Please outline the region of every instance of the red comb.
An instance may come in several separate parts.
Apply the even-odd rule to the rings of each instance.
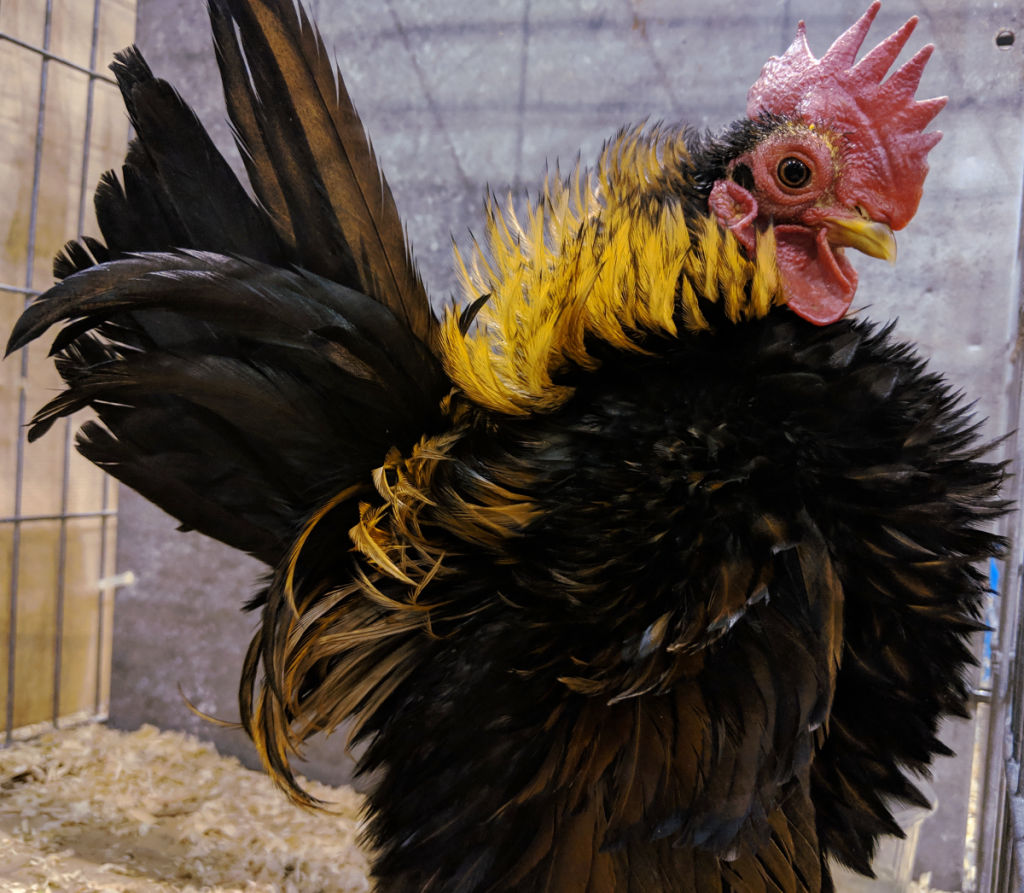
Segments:
[[[799,23],[795,40],[782,56],[770,58],[748,94],[747,115],[754,119],[765,112],[828,128],[845,138],[846,152],[870,159],[870,177],[879,178],[876,189],[879,206],[871,210],[897,230],[906,224],[916,211],[927,169],[926,154],[941,138],[941,132],[922,133],[947,102],[946,97],[918,101],[913,97],[934,47],[927,44],[885,81],[884,77],[907,42],[918,21],[914,16],[855,64],[855,58],[881,5],[876,0],[856,23],[840,36],[819,61],[808,49],[804,22]]]

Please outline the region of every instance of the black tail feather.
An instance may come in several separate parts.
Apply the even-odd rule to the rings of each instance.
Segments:
[[[332,66],[321,38],[302,10],[288,0],[210,0],[210,14],[228,108],[254,190],[277,224],[279,233],[288,246],[291,261],[368,294],[390,308],[422,341],[430,343],[435,321],[409,251],[394,199],[340,76]]]
[[[117,79],[136,134],[125,163],[125,191],[119,196],[114,188],[97,191],[97,202],[108,206],[100,221],[110,242],[109,228],[117,233],[113,246],[122,254],[129,251],[196,248],[223,253],[238,253],[271,263],[282,261],[283,254],[274,229],[264,212],[253,202],[195,115],[170,84],[154,77],[139,51],[133,47],[118,53],[111,67]]]
[[[102,422],[83,429],[79,447],[90,458],[195,529],[273,562],[280,559],[297,524],[307,513],[341,489],[364,480],[392,446],[406,448],[432,427],[448,382],[434,356],[386,307],[358,292],[312,274],[206,252],[140,254],[90,268],[68,278],[28,308],[11,335],[10,349],[20,348],[58,322],[69,321],[55,342],[58,368],[70,386],[35,414],[29,439],[41,437],[56,420],[90,406]]]

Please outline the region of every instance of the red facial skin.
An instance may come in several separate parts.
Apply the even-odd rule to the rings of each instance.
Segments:
[[[895,247],[891,231],[903,228],[916,213],[927,171],[926,154],[941,139],[941,133],[923,131],[946,103],[945,97],[919,101],[914,96],[933,47],[925,46],[894,72],[887,74],[918,23],[915,16],[857,61],[856,57],[881,6],[876,0],[852,27],[840,35],[820,60],[810,52],[802,21],[793,42],[783,55],[770,58],[748,94],[748,116],[754,120],[767,113],[792,121],[730,166],[727,178],[713,184],[708,207],[753,256],[758,233],[773,227],[778,249],[776,257],[789,308],[810,321],[823,326],[843,317],[854,296],[858,279],[841,246],[850,245],[891,260]],[[789,186],[779,174],[779,162],[794,157],[807,164],[811,174],[806,183]]]
[[[841,318],[853,300],[858,278],[842,247],[829,244],[827,220],[865,216],[887,223],[885,211],[862,208],[858,213],[856,202],[841,197],[843,169],[841,154],[835,145],[836,137],[827,137],[808,127],[795,125],[780,132],[734,162],[730,174],[743,165],[749,170],[755,184],[750,191],[732,179],[716,182],[709,198],[709,206],[723,225],[730,229],[752,257],[755,249],[757,233],[773,226],[777,245],[776,259],[791,310],[820,326]],[[784,160],[796,158],[805,165],[810,175],[804,185],[789,185],[780,177],[779,166]]]

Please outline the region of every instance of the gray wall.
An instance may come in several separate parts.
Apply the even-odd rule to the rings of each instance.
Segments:
[[[403,212],[428,286],[438,302],[451,295],[450,232],[462,241],[469,228],[479,228],[484,187],[536,191],[548,160],[570,165],[579,151],[588,164],[620,125],[647,117],[716,128],[743,114],[746,90],[767,57],[789,45],[798,18],[807,18],[811,47],[818,55],[862,10],[837,0],[803,0],[760,4],[677,0],[504,0],[490,4],[416,0],[334,3],[318,0],[311,5],[366,123]],[[918,217],[900,239],[900,261],[893,268],[859,255],[855,260],[862,277],[857,306],[874,319],[900,318],[899,330],[980,402],[993,434],[1011,424],[1008,391],[1017,310],[1014,273],[1022,175],[1021,123],[1024,34],[1005,52],[993,44],[997,29],[1024,25],[1018,3],[890,0],[871,34],[879,40],[915,12],[923,18],[911,47],[932,41],[938,46],[918,95],[952,97],[937,124],[947,135],[931,155],[932,170]],[[208,725],[187,711],[178,688],[201,709],[226,719],[237,717],[236,688],[241,658],[256,619],[238,612],[260,573],[260,566],[198,536],[175,534],[173,522],[133,494],[121,491],[119,568],[134,571],[139,582],[117,594],[112,722],[129,729],[143,722],[194,731],[254,765],[252,749],[239,732]],[[138,42],[155,70],[177,84],[223,146],[230,146],[202,0],[140,0]],[[973,724],[952,723],[945,739],[964,756],[936,767],[941,813],[926,825],[920,869],[933,869],[935,886],[959,890]],[[343,780],[351,769],[337,741],[317,745],[309,771],[326,780]]]

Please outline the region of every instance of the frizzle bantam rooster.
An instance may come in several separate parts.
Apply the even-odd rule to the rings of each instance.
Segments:
[[[309,20],[287,0],[211,0],[210,14],[227,103],[255,200],[239,182],[182,99],[129,48],[113,64],[136,133],[120,178],[105,174],[95,196],[102,238],[69,243],[54,265],[60,282],[28,308],[10,339],[15,350],[62,321],[53,351],[68,388],[35,415],[31,438],[80,407],[94,408],[77,441],[86,456],[193,528],[263,559],[273,570],[256,600],[263,620],[244,662],[241,717],[273,776],[299,801],[310,802],[288,765],[307,737],[349,721],[371,781],[367,827],[380,891],[549,891],[553,893],[830,890],[829,858],[866,872],[879,834],[899,833],[888,805],[923,798],[908,778],[946,750],[934,735],[942,716],[965,713],[964,670],[985,584],[974,565],[1001,548],[985,525],[1000,512],[1000,465],[989,462],[959,398],[888,330],[844,318],[858,281],[845,249],[893,258],[893,234],[914,216],[937,132],[923,132],[945,101],[914,99],[930,46],[887,77],[916,23],[913,19],[856,62],[878,3],[816,60],[802,32],[750,89],[747,116],[715,137],[657,127],[624,130],[607,145],[594,172],[549,179],[541,199],[522,215],[488,202],[486,243],[458,262],[469,298],[464,310],[435,318],[411,257],[396,208],[350,100]]]

